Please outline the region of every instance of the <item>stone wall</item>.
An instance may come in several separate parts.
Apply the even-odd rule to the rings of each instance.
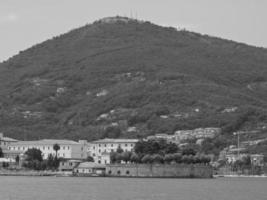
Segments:
[[[110,176],[133,177],[172,177],[187,178],[185,177],[192,178],[211,178],[213,173],[213,171],[211,167],[207,165],[197,165],[175,164],[173,165],[155,164],[111,164],[106,166],[106,176]]]

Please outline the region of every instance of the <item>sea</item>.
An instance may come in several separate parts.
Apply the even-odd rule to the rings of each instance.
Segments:
[[[0,200],[267,200],[267,178],[224,178],[202,179],[185,179],[165,178],[161,179],[155,178],[116,178],[94,177],[37,177],[15,176],[0,176]]]

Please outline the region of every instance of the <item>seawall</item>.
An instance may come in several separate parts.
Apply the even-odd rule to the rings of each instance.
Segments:
[[[106,170],[105,172],[106,176],[113,177],[162,177],[185,178],[212,178],[213,176],[213,171],[211,166],[207,165],[198,165],[176,164],[172,165],[162,164],[111,164],[106,166]]]

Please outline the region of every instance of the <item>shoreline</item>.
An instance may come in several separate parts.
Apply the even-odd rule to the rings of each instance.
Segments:
[[[267,178],[267,175],[213,175],[214,178]]]
[[[33,176],[44,177],[42,176],[48,177],[46,176],[61,177],[91,177],[98,178],[102,177],[115,178],[173,178],[171,179],[176,178],[178,179],[181,178],[194,179],[194,177],[166,177],[154,176],[156,177],[150,176],[125,176],[79,176],[75,175],[71,172],[51,171],[17,171],[9,170],[1,171],[0,169],[0,176],[29,176],[29,177]],[[214,175],[210,178],[212,179],[213,178],[267,178],[267,175],[265,174],[263,175]],[[205,179],[210,179],[208,178],[202,178]]]

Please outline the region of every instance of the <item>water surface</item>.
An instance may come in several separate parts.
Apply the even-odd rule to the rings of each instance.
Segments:
[[[59,177],[10,177],[0,176],[0,200],[86,200],[233,200],[267,200],[267,178],[227,178],[205,179],[164,179],[132,178],[103,178]]]

